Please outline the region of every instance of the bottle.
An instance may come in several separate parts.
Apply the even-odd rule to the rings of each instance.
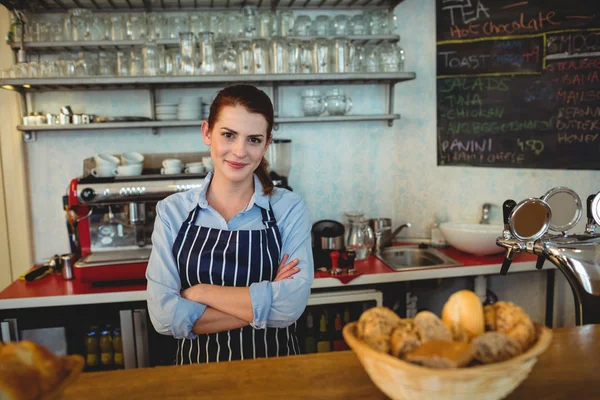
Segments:
[[[111,367],[114,361],[113,344],[112,336],[111,332],[110,327],[105,327],[105,329],[101,332],[100,337],[100,356],[101,364],[106,367]]]
[[[98,330],[97,326],[91,326],[86,336],[85,342],[86,352],[86,367],[89,371],[97,368],[99,364],[99,347]]]
[[[123,368],[124,364],[123,351],[122,338],[120,328],[116,328],[113,332],[113,343],[112,341],[114,356],[114,363],[117,368]]]
[[[306,354],[317,352],[315,334],[314,323],[312,314],[309,310],[306,320],[306,328],[305,349]]]
[[[334,330],[333,351],[340,351],[348,349],[342,335],[342,319],[339,311],[336,315],[334,322]]]
[[[327,324],[328,324],[327,320],[326,311],[324,311],[320,318],[319,339],[317,346],[317,350],[319,353],[324,352],[331,352],[331,346],[328,338],[327,331]]]
[[[349,310],[347,306],[344,311],[343,318],[343,322],[344,326],[349,323],[351,318]]]

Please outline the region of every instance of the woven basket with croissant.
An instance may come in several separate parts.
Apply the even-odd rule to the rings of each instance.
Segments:
[[[84,366],[84,359],[78,355],[73,355],[61,357],[56,356],[44,347],[28,340],[17,343],[0,344],[0,400],[57,400],[61,398],[65,388],[79,376]]]
[[[355,353],[368,375],[378,388],[393,400],[455,400],[462,399],[495,400],[504,398],[526,379],[540,355],[549,347],[553,331],[543,326],[534,324],[520,307],[508,302],[499,302],[484,309],[476,295],[468,291],[461,291],[452,295],[445,305],[441,319],[431,312],[422,311],[413,319],[401,319],[392,311],[383,307],[372,308],[363,313],[358,322],[347,324],[343,331],[344,338]]]

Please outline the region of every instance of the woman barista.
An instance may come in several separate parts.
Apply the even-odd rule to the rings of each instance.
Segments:
[[[250,85],[234,85],[220,91],[211,106],[209,118],[202,125],[203,141],[210,149],[215,171],[208,174],[202,188],[172,195],[157,204],[157,215],[152,237],[153,247],[146,274],[148,304],[151,321],[158,332],[178,339],[176,364],[234,360],[300,354],[296,331],[296,322],[306,307],[313,278],[313,261],[310,236],[310,225],[305,201],[295,193],[274,187],[267,174],[264,155],[272,139],[273,109],[271,101],[264,92]]]

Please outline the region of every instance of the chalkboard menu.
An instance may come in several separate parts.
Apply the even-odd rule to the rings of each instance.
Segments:
[[[600,169],[600,0],[436,0],[437,26],[437,101],[438,165],[463,165],[493,167],[574,169]]]

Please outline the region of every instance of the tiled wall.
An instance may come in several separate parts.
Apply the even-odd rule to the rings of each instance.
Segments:
[[[401,45],[407,53],[406,70],[417,72],[417,80],[397,84],[395,90],[395,111],[403,116],[391,128],[380,122],[282,125],[274,136],[293,139],[293,166],[290,179],[291,186],[307,200],[312,219],[332,218],[342,220],[344,211],[357,209],[369,216],[392,217],[394,225],[410,221],[414,226],[403,234],[414,237],[427,237],[435,214],[453,221],[475,222],[479,218],[481,205],[487,201],[499,205],[507,198],[521,199],[530,196],[539,196],[553,186],[566,185],[577,191],[582,198],[599,190],[600,171],[574,171],[441,167],[436,166],[436,108],[435,95],[436,73],[434,0],[406,0],[396,8]],[[68,249],[61,199],[71,178],[81,174],[82,159],[98,152],[138,151],[148,153],[205,150],[198,129],[181,128],[161,131],[160,135],[154,137],[149,130],[46,133],[27,146],[36,261]],[[75,112],[89,112],[102,115],[149,115],[148,96],[142,91],[78,92],[38,95],[34,101],[38,110],[56,113],[60,105],[71,104]],[[379,86],[349,86],[344,86],[354,102],[353,112],[360,113],[385,113],[384,88]],[[301,87],[283,88],[281,99],[281,115],[300,115],[299,94]],[[159,101],[169,101],[192,95],[212,96],[214,90],[185,89],[159,92]],[[515,296],[525,294],[523,279],[511,281]],[[494,277],[493,284],[506,290],[505,281],[496,281]],[[491,215],[494,220],[501,221],[498,207]],[[539,285],[535,285],[536,304],[540,304]],[[542,279],[538,273],[534,279]]]

